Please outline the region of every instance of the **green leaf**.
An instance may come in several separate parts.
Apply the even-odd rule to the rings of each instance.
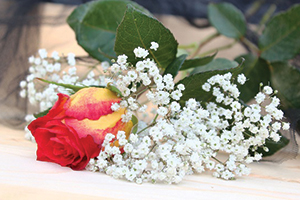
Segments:
[[[233,68],[236,68],[239,64],[235,61],[231,61],[227,59],[223,58],[218,58],[214,60],[205,65],[195,68],[191,73],[191,74],[195,74],[208,71],[217,70],[225,70]]]
[[[293,108],[300,108],[300,70],[292,66],[287,63],[281,62],[277,62],[275,63],[271,63],[271,83],[273,87],[273,88],[278,90],[278,94],[276,95],[280,98],[281,102],[281,106],[282,105],[284,109]]]
[[[138,126],[138,120],[136,116],[134,115],[132,115],[132,119],[131,120],[133,124],[133,127],[131,132],[135,134],[136,132],[137,134]]]
[[[36,79],[46,83],[52,84],[63,87],[69,89],[73,90],[75,92],[79,91],[80,89],[87,88],[87,86],[77,86],[69,84],[58,83],[56,82],[50,81],[40,78],[36,78]]]
[[[296,5],[287,11],[277,15],[277,16],[273,17],[267,25],[259,39],[259,48],[261,51],[261,57],[267,60],[272,61],[285,61],[292,58],[300,52],[300,5]]]
[[[208,17],[211,24],[216,28],[218,32],[228,37],[238,39],[242,37],[246,32],[246,22],[243,13],[230,3],[223,3],[213,4],[213,3],[208,5]]]
[[[46,110],[39,113],[34,114],[34,117],[37,118],[42,117],[48,114],[48,113],[51,109],[53,107],[51,107]]]
[[[202,85],[211,77],[217,74],[224,74],[228,72],[230,72],[235,76],[242,71],[242,67],[241,65],[234,68],[228,69],[209,71],[207,71],[192,75],[183,79],[176,84],[184,84],[185,88],[185,89],[182,94],[182,96],[179,103],[183,106],[187,100],[191,98],[195,98],[197,101],[204,102],[208,102],[213,99],[211,92],[207,92],[202,89]]]
[[[185,54],[189,54],[189,52],[185,49],[178,48],[177,51],[176,57],[178,57]]]
[[[114,50],[114,46],[116,34],[116,30],[122,19],[127,7],[125,7],[129,4],[142,11],[147,13],[149,12],[137,4],[131,1],[123,0],[98,0],[83,4],[75,9],[68,18],[67,21],[68,23],[75,32],[77,41],[80,46],[91,56],[98,60],[103,61],[110,61],[110,59],[116,57]]]
[[[168,66],[164,72],[164,74],[162,75],[170,74],[174,77],[173,78],[178,74],[178,72],[182,65],[184,63],[187,56],[185,53],[184,55],[182,55],[178,57]]]
[[[107,87],[105,87],[113,92],[114,92],[118,95],[116,96],[122,97],[122,94],[120,90],[116,87],[111,84],[107,84]]]
[[[257,151],[258,152],[263,154],[263,157],[270,156],[277,152],[278,151],[283,148],[287,145],[288,145],[289,141],[289,139],[287,139],[284,135],[283,137],[280,133],[281,137],[280,140],[277,142],[274,141],[270,139],[267,139],[266,142],[265,146],[268,147],[269,151],[267,152],[264,151],[263,148],[258,148]]]
[[[259,58],[253,54],[249,53],[250,54],[242,55],[235,59],[237,62],[241,62],[242,58],[243,59],[245,60],[243,69],[242,73],[248,78],[247,82],[243,85],[238,84],[238,87],[241,92],[240,97],[244,102],[248,102],[249,100],[253,99],[255,95],[259,92],[259,84],[262,83],[265,85],[268,85],[270,80],[270,74],[269,65],[264,59],[260,58]]]
[[[129,5],[124,17],[122,21],[117,30],[116,40],[115,45],[115,51],[118,55],[125,54],[129,57],[126,59],[134,65],[137,61],[133,52],[134,48],[140,47],[148,50],[149,52],[148,57],[154,59],[157,64],[159,68],[165,68],[171,64],[176,57],[177,49],[178,44],[173,35],[170,31],[166,28],[157,20],[149,16],[148,16]],[[156,42],[160,45],[157,51],[150,49],[151,42]]]
[[[216,51],[216,53],[210,56],[204,56],[206,57],[192,59],[186,60],[185,61],[180,69],[181,70],[185,70],[201,66],[205,65],[212,61],[215,56],[217,53]]]

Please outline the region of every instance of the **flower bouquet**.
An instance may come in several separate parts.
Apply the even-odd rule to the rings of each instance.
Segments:
[[[272,22],[295,13],[300,7],[296,6],[288,12],[273,18],[262,35],[262,43],[258,55],[252,53],[234,61],[214,59],[217,52],[203,57],[198,56],[198,48],[192,50],[186,49],[184,54],[177,52],[178,44],[171,32],[142,7],[131,1],[119,0],[101,0],[84,4],[75,9],[68,19],[69,24],[75,32],[78,43],[83,47],[92,58],[78,58],[72,53],[62,57],[55,51],[50,57],[45,49],[39,50],[38,56],[28,58],[31,65],[27,79],[19,84],[23,89],[20,94],[29,99],[30,103],[39,105],[41,113],[26,118],[29,122],[27,137],[35,140],[37,144],[37,160],[52,162],[77,170],[86,169],[95,172],[102,172],[114,177],[138,183],[153,182],[179,183],[186,175],[203,172],[208,170],[212,171],[213,176],[227,180],[251,173],[247,164],[273,154],[287,145],[290,141],[279,132],[289,130],[289,123],[285,122],[283,110],[279,109],[280,99],[275,95],[281,92],[274,90],[263,75],[255,73],[259,70],[250,65],[264,67],[268,64],[275,72],[279,63],[271,64],[278,59],[288,59],[295,55],[295,50],[285,56],[274,58],[277,45],[269,46],[269,42],[266,38]],[[245,20],[240,12],[229,3],[209,5],[210,22],[219,31],[207,40],[209,40],[221,34],[249,44],[250,42],[244,37],[246,28]],[[79,65],[87,66],[87,70],[79,70]],[[221,26],[226,22],[235,27]],[[225,18],[217,18],[221,13],[225,13]],[[244,103],[253,98],[251,105]],[[252,50],[257,50],[251,43]],[[250,74],[249,81],[245,75]]]

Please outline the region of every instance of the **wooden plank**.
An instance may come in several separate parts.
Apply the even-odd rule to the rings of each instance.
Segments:
[[[139,185],[125,181],[113,179],[113,178],[101,173],[94,173],[86,171],[72,171],[71,169],[57,165],[53,163],[41,162],[35,160],[36,145],[24,139],[24,132],[0,126],[0,199],[84,199],[93,199],[97,198],[104,199],[216,199],[220,198],[243,199],[299,199],[300,195],[300,159],[288,161],[280,165],[273,163],[256,163],[251,165],[253,172],[249,177],[241,177],[234,181],[226,181],[214,178],[209,172],[197,175],[186,176],[183,182],[177,185],[157,184],[152,184],[148,183]]]

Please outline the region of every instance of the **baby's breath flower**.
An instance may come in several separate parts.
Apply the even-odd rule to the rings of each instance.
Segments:
[[[246,78],[244,74],[239,74],[237,78],[238,84],[239,82],[242,86],[246,81]]]
[[[273,90],[270,86],[264,86],[263,91],[264,93],[268,95],[272,94]]]
[[[255,99],[258,104],[262,103],[265,99],[265,95],[263,93],[259,92],[255,97]]]
[[[157,51],[158,47],[159,47],[158,43],[154,42],[151,42],[151,46],[150,49],[152,49],[156,51]]]
[[[69,53],[67,58],[69,66],[70,65],[71,66],[75,66],[76,62],[75,58],[75,54],[71,53]]]
[[[120,65],[125,65],[127,61],[127,57],[128,58],[124,53],[123,55],[119,55],[117,59],[117,63]]]
[[[138,58],[146,58],[149,53],[148,54],[148,50],[146,50],[140,47],[136,48],[135,48],[133,52],[134,52],[135,56]]]
[[[288,130],[290,128],[290,124],[288,123],[283,122],[282,127],[283,130]]]
[[[42,59],[47,58],[47,54],[48,54],[46,50],[47,49],[39,49],[38,54],[39,52],[39,54]]]
[[[204,83],[206,84],[202,85],[202,88],[203,90],[208,92],[209,90],[210,92],[211,85],[208,83]]]
[[[56,59],[56,61],[60,59],[59,54],[57,51],[53,51],[51,55],[52,59],[53,57],[55,61]]]
[[[235,78],[230,72],[223,75],[218,74],[209,78],[202,86],[203,91],[211,92],[214,97],[208,102],[200,102],[196,99],[192,98],[185,100],[181,99],[185,89],[183,84],[176,85],[171,74],[161,75],[160,70],[154,61],[147,58],[149,51],[137,46],[133,51],[138,61],[134,66],[127,62],[127,55],[119,55],[117,61],[106,71],[110,78],[106,83],[116,86],[122,94],[120,102],[111,104],[112,111],[116,111],[120,108],[126,108],[126,113],[122,115],[122,122],[128,122],[133,119],[133,115],[141,115],[135,111],[145,113],[147,106],[139,101],[138,97],[145,91],[147,100],[154,105],[150,114],[154,116],[147,124],[139,118],[138,122],[134,127],[135,132],[126,136],[124,131],[118,131],[117,136],[107,133],[102,144],[103,148],[98,157],[90,160],[87,170],[104,172],[115,178],[125,179],[140,184],[144,182],[157,182],[176,183],[181,182],[184,176],[195,172],[200,173],[206,170],[214,170],[213,176],[228,180],[241,175],[247,175],[251,171],[244,165],[259,160],[263,155],[257,151],[260,147],[266,151],[270,150],[264,145],[268,138],[278,142],[281,137],[279,133],[280,129],[289,130],[289,124],[280,122],[283,117],[283,112],[277,108],[279,104],[279,100],[270,86],[265,86],[255,97],[256,103],[249,106],[244,105],[239,99],[240,91],[234,82]],[[76,64],[75,54],[69,54],[67,59],[71,68],[62,72],[62,76],[55,74],[63,68],[59,62],[52,63],[45,60],[46,53],[42,49],[38,58],[33,57],[28,60],[33,65],[30,69],[31,73],[24,82],[20,83],[22,96],[28,95],[30,103],[39,103],[41,108],[52,107],[51,102],[55,101],[55,92],[66,89],[51,85],[43,91],[36,90],[33,79],[42,75],[53,74],[50,76],[62,83],[78,84],[77,68],[72,66]],[[96,81],[94,71],[90,71],[81,85],[93,85]],[[226,163],[219,162],[218,155],[220,151],[227,152]],[[244,84],[246,80],[245,75],[241,74],[236,77],[239,84]],[[159,46],[156,42],[151,42],[151,49],[156,51]],[[55,53],[56,60],[60,60],[59,56]],[[265,99],[270,99],[271,103],[266,103]],[[50,100],[43,101],[44,96]]]
[[[164,107],[160,107],[157,109],[157,113],[162,116],[165,116],[167,114],[168,110],[168,109]]]

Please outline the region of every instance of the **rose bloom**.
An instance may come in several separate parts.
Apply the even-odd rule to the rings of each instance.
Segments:
[[[116,135],[119,130],[125,131],[128,138],[132,127],[132,122],[130,121],[126,123],[122,122],[121,117],[125,112],[125,109],[120,109],[115,112],[111,110],[111,105],[114,103],[120,102],[121,99],[117,97],[115,93],[107,89],[90,87],[82,89],[73,95],[69,96],[64,94],[58,94],[59,98],[48,114],[33,121],[28,127],[37,142],[37,160],[57,163],[62,166],[66,166],[76,170],[84,169],[88,163],[90,159],[98,156],[104,139],[106,134],[109,133]]]

